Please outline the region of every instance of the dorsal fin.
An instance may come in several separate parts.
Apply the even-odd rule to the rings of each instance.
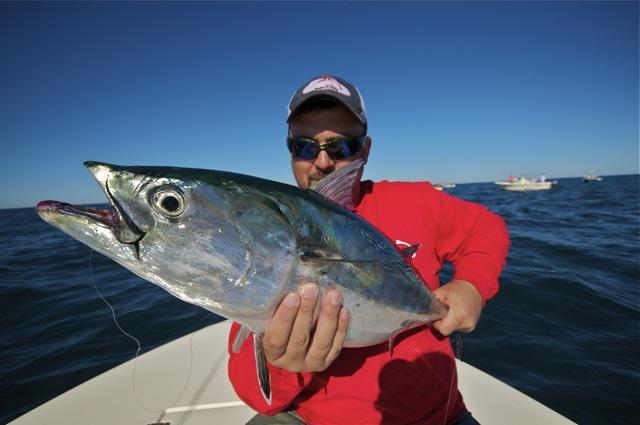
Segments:
[[[327,198],[339,204],[348,209],[353,210],[353,186],[359,172],[365,164],[364,159],[358,159],[333,172],[319,181],[317,185],[313,190]]]

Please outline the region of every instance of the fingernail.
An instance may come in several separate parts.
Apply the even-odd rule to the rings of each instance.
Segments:
[[[285,302],[288,307],[296,307],[298,303],[298,297],[293,293],[289,293],[285,298]]]
[[[339,293],[335,292],[331,292],[329,296],[329,299],[331,303],[333,306],[337,306],[340,305],[341,299],[341,297]]]
[[[340,312],[340,318],[344,320],[347,320],[349,317],[349,311],[347,309],[343,308],[342,308]]]
[[[313,298],[317,296],[317,288],[315,285],[311,284],[305,284],[302,289],[301,293],[302,295],[305,299],[309,299]]]

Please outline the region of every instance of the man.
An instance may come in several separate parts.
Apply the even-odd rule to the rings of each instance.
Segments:
[[[449,306],[448,315],[435,322],[406,332],[397,337],[392,355],[385,344],[361,348],[342,348],[350,314],[341,304],[340,294],[332,290],[318,300],[318,288],[312,283],[303,284],[299,292],[285,297],[267,328],[262,343],[271,376],[272,402],[269,406],[264,400],[257,383],[252,342],[249,338],[236,355],[230,348],[229,377],[239,397],[261,414],[251,419],[250,424],[472,424],[477,423],[466,410],[457,386],[454,357],[447,336],[456,331],[470,332],[475,328],[483,306],[498,290],[498,277],[504,264],[509,244],[507,231],[503,220],[479,205],[463,201],[437,191],[427,183],[361,181],[361,170],[353,186],[354,211],[375,226],[401,249],[416,244],[421,246],[409,261],[438,299]],[[358,159],[367,160],[373,142],[367,135],[367,120],[363,99],[355,86],[338,77],[322,76],[310,81],[297,90],[290,101],[288,117],[289,131],[288,143],[293,173],[299,188],[312,188],[324,177]],[[438,273],[445,262],[454,263],[454,276],[451,282],[440,286]],[[234,323],[230,336],[230,345],[240,327]],[[315,325],[313,315],[318,302],[320,311]]]

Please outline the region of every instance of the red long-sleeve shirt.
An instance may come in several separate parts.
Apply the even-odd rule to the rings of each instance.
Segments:
[[[247,339],[237,355],[230,350],[229,377],[238,396],[250,406],[263,414],[271,415],[292,408],[309,424],[449,424],[464,408],[462,397],[458,391],[454,358],[450,343],[429,326],[421,326],[398,336],[391,356],[386,343],[364,348],[345,348],[328,369],[319,373],[291,373],[270,365],[272,396],[272,406],[266,404],[260,392],[256,375],[252,338]],[[401,248],[420,243],[420,248],[409,262],[432,290],[440,286],[439,272],[445,262],[451,262],[454,267],[453,280],[468,280],[478,289],[484,302],[498,292],[498,277],[504,265],[509,245],[508,233],[503,220],[480,205],[464,201],[435,190],[429,183],[377,182],[364,181],[362,185],[362,196],[355,212],[371,223]],[[230,334],[230,346],[239,328],[235,323]]]

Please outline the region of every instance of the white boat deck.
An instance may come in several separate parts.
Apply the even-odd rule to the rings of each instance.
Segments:
[[[90,380],[42,405],[12,422],[13,425],[55,424],[76,425],[105,425],[110,424],[142,425],[166,423],[188,425],[243,424],[256,413],[237,398],[227,378],[227,338],[230,322],[226,321],[203,329],[162,346]],[[458,362],[459,385],[468,408],[480,423],[496,425],[506,424],[535,425],[574,424],[566,418],[506,384],[463,362]]]

